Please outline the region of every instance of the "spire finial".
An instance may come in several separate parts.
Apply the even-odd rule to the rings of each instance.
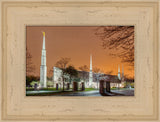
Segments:
[[[41,32],[43,33],[43,42],[42,49],[45,49],[45,32]]]
[[[45,32],[41,32],[43,33],[43,36],[45,36]]]

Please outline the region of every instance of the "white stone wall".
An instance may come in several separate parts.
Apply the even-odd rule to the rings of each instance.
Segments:
[[[54,83],[57,83],[62,82],[62,70],[60,68],[54,67],[53,68],[53,79]]]

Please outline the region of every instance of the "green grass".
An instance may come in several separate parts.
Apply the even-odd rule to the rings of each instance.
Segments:
[[[111,90],[124,90],[129,88],[117,88],[113,87],[115,88],[111,88]]]
[[[54,91],[56,91],[56,88],[42,88],[44,89],[39,89],[41,90]],[[85,91],[89,91],[96,90],[98,89],[92,88],[85,88]],[[35,89],[33,88],[28,88],[27,86],[26,91],[31,91]],[[69,89],[72,90],[72,88]],[[61,90],[63,89],[62,87]],[[81,90],[80,88],[79,91]],[[60,91],[60,88],[59,89]]]
[[[71,92],[69,93],[76,92],[80,92],[91,91],[96,90],[98,89],[90,88],[85,88],[85,91],[81,91],[81,89],[80,89],[77,91],[66,91],[68,90],[62,91],[62,89],[60,90],[61,89],[57,90],[55,89],[57,88],[44,88],[40,90],[53,91],[54,91],[54,92],[40,93],[34,93],[26,94],[26,96],[50,96],[59,94],[59,95],[64,93],[68,93]],[[34,91],[34,88],[26,88],[27,91]],[[71,88],[70,90],[72,90]],[[56,91],[57,92],[55,92],[55,91]]]
[[[39,89],[41,90],[54,91],[57,89],[55,88],[42,88],[44,89]],[[35,89],[33,88],[28,88],[27,86],[26,90],[29,91],[31,91]]]
[[[85,91],[91,91],[96,90],[98,89],[92,88],[85,88]]]

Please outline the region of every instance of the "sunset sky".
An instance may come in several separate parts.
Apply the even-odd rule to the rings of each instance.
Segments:
[[[63,27],[57,26],[47,26],[49,27],[43,26],[27,26],[27,41],[26,39],[27,45],[27,49],[32,56],[32,61],[35,66],[35,71],[34,75],[38,76],[40,75],[41,53],[42,48],[43,36],[42,32],[44,31],[46,34],[46,48],[47,64],[47,68],[48,76],[52,76],[52,74],[49,74],[49,70],[52,69],[56,62],[62,57],[66,57],[71,58],[71,60],[70,64],[71,64],[77,68],[81,66],[86,65],[89,67],[90,59],[90,54],[92,54],[92,57],[93,67],[97,67],[101,69],[104,72],[114,71],[113,72],[112,74],[117,75],[118,71],[118,66],[119,64],[122,68],[122,65],[124,65],[124,75],[127,75],[133,78],[134,74],[133,66],[132,68],[126,64],[121,62],[120,58],[118,57],[114,57],[110,55],[110,50],[106,49],[106,50],[103,49],[101,45],[101,40],[97,35],[96,37],[95,32],[97,27],[77,26],[68,27],[62,26]]]

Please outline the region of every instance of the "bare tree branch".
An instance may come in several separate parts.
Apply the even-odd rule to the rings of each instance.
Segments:
[[[85,72],[89,71],[89,69],[87,65],[82,65],[84,66],[80,66],[79,68],[81,71],[85,71]]]
[[[56,62],[55,66],[59,68],[64,69],[66,68],[68,64],[71,60],[70,58],[61,58],[60,60]]]
[[[100,38],[102,42],[102,46],[104,49],[108,49],[112,51],[111,52],[110,54],[113,56],[118,56],[120,57],[122,62],[128,63],[128,64],[133,66],[134,64],[134,26],[102,26],[97,28],[95,34],[100,37]]]

